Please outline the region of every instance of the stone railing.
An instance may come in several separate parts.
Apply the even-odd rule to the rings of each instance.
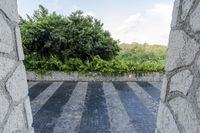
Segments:
[[[27,80],[32,81],[148,81],[157,82],[161,82],[163,78],[163,74],[159,73],[153,73],[141,75],[137,75],[133,73],[123,74],[125,75],[119,76],[106,76],[100,75],[96,73],[93,73],[83,74],[75,72],[71,73],[59,72],[52,72],[49,74],[43,75],[37,74],[34,72],[27,72]]]

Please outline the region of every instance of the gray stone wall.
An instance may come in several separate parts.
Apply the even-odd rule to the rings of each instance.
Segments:
[[[32,117],[30,103],[28,95],[28,89],[27,85],[25,69],[22,61],[24,58],[22,47],[20,31],[18,24],[19,20],[17,9],[17,0],[0,0],[0,133],[11,133],[15,132],[26,133],[33,133],[34,131],[32,127]]]
[[[171,31],[169,41],[169,46],[167,59],[166,70],[166,74],[164,78],[161,95],[161,99],[158,116],[157,123],[157,133],[200,133],[200,0],[175,0],[173,14],[173,18],[171,26]]]
[[[30,81],[80,81],[102,81],[106,82],[111,81],[126,81],[124,82],[131,81],[142,81],[157,82],[161,82],[163,78],[163,74],[161,73],[152,73],[141,75],[137,75],[133,73],[130,73],[124,74],[120,76],[108,76],[104,76],[97,73],[93,73],[83,74],[76,72],[69,73],[61,72],[56,72],[56,71],[48,73],[44,75],[41,75],[34,72],[27,71],[27,80]]]

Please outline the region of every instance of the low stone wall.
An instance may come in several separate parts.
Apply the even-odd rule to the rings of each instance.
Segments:
[[[41,75],[37,74],[34,72],[27,72],[27,80],[32,81],[148,81],[157,82],[162,81],[163,77],[163,74],[157,73],[146,74],[141,76],[139,76],[135,74],[131,73],[129,74],[125,74],[122,76],[103,76],[99,75],[96,73],[82,74],[75,72],[71,73],[59,72],[51,72],[51,74]]]

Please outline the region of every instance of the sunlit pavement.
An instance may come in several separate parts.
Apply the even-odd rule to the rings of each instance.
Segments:
[[[154,133],[155,128],[156,124],[156,118],[159,100],[161,84],[160,82],[29,82],[29,95],[30,97],[33,115],[33,125],[36,133]]]

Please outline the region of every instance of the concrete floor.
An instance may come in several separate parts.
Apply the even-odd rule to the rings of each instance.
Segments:
[[[29,95],[30,97],[33,115],[33,125],[36,133],[154,133],[156,125],[156,118],[159,101],[160,92],[161,84],[160,82],[29,82]]]

